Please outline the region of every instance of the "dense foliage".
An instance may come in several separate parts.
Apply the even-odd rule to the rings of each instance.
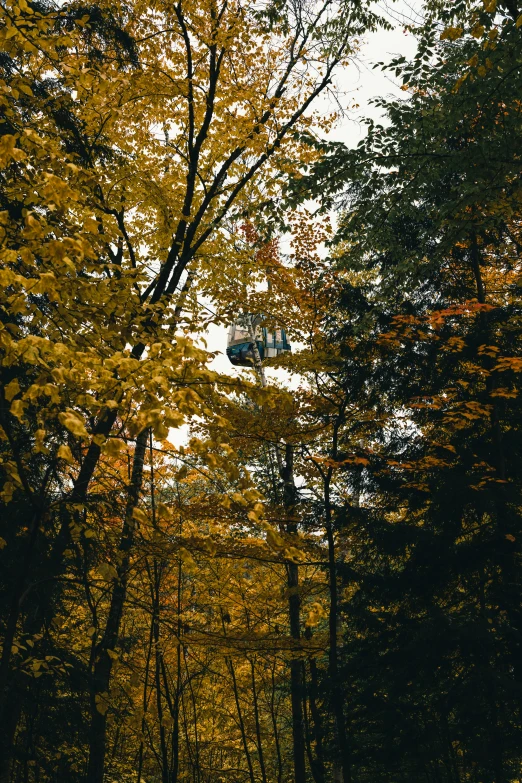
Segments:
[[[522,776],[521,440],[522,292],[521,170],[522,9],[515,0],[427,0],[410,32],[419,40],[416,58],[383,64],[403,84],[404,98],[377,101],[387,121],[371,122],[357,149],[323,141],[335,117],[316,112],[314,102],[351,58],[362,35],[385,23],[366,2],[142,2],[85,4],[5,0],[0,7],[1,76],[0,301],[0,783],[145,781],[167,783],[417,783],[516,783]],[[226,324],[239,313],[262,313],[268,327],[284,325],[298,350],[245,372],[215,373],[203,337],[209,324]]]

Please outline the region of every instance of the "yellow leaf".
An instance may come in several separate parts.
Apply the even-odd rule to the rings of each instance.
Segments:
[[[266,539],[268,544],[273,548],[280,548],[285,546],[285,542],[283,538],[272,528],[268,527],[266,531]]]
[[[16,137],[12,135],[6,134],[0,138],[0,165],[6,165],[11,160],[16,160],[18,161],[24,159],[27,155],[20,149],[15,147],[16,143]],[[17,31],[15,28],[11,28],[13,30]]]
[[[182,414],[171,411],[165,411],[164,417],[164,421],[165,425],[169,428],[176,428],[180,426],[184,423],[184,417]]]
[[[314,627],[326,616],[326,612],[322,605],[318,602],[314,602],[311,606],[305,621],[305,625],[308,627]]]
[[[248,502],[243,495],[237,492],[231,495],[231,499],[236,503],[240,505],[244,506],[248,505]]]
[[[463,75],[463,76],[459,77],[455,83],[453,90],[453,92],[458,92],[458,91],[464,82],[467,78],[469,74],[468,72]]]
[[[74,459],[71,450],[69,446],[63,443],[59,448],[57,452],[57,458],[62,459],[71,464],[74,463]]]
[[[9,403],[20,391],[20,387],[18,379],[15,379],[5,386],[4,393],[6,399]]]
[[[132,517],[136,520],[141,523],[146,524],[148,523],[148,518],[146,514],[140,509],[138,508],[134,508],[132,513]]]
[[[172,515],[170,510],[164,503],[160,502],[157,507],[158,515],[160,519],[170,519]]]
[[[61,424],[67,428],[72,434],[80,438],[88,438],[89,436],[82,419],[77,413],[69,409],[68,412],[60,413],[58,417]]]
[[[188,573],[192,573],[197,569],[197,564],[192,555],[185,547],[179,547],[179,556]]]
[[[283,550],[283,554],[284,558],[291,561],[295,563],[299,563],[306,559],[306,555],[295,547],[288,547]]]
[[[108,699],[108,693],[100,693],[95,695],[95,701],[96,709],[100,714],[105,715],[107,711],[109,706]]]
[[[35,436],[35,441],[34,452],[39,453],[48,454],[49,450],[45,447],[44,442],[46,435],[46,431],[40,428],[36,431]]]
[[[113,579],[117,578],[117,572],[115,568],[109,563],[102,563],[98,568],[98,572],[104,581],[110,582]]]
[[[112,457],[117,457],[125,446],[125,444],[122,440],[115,438],[108,438],[104,445],[102,449],[103,453],[107,454]]]
[[[518,29],[521,25],[522,27],[522,14],[517,18],[516,22],[516,26]]]
[[[440,38],[442,40],[450,40],[452,41],[462,37],[464,30],[460,27],[448,27],[441,33]]]
[[[24,411],[25,406],[23,400],[16,400],[12,402],[10,409],[10,413],[14,416],[20,421],[23,419]]]
[[[158,440],[162,441],[168,439],[169,430],[167,426],[162,422],[158,422],[153,428],[154,435]]]
[[[33,96],[33,93],[31,89],[27,84],[23,83],[19,83],[18,86],[21,92],[30,96]]]

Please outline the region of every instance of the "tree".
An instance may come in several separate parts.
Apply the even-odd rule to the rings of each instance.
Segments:
[[[320,139],[332,120],[313,113],[313,102],[353,50],[354,38],[378,23],[366,3],[187,3],[53,4],[36,1],[3,4],[0,23],[3,80],[1,256],[0,378],[1,626],[0,708],[2,716],[0,780],[12,783],[151,781],[166,783],[328,783],[373,781],[447,783],[516,783],[520,769],[522,616],[520,610],[520,354],[520,15],[516,2],[426,2],[415,60],[388,65],[403,82],[404,99],[380,101],[387,124],[368,123],[368,134],[355,151]],[[295,350],[235,377],[210,372],[203,336],[208,323],[227,323],[240,311],[287,330]],[[189,423],[187,442],[175,447],[168,434]]]
[[[7,533],[4,554],[17,579],[5,582],[4,638],[0,693],[4,732],[0,779],[8,780],[10,755],[20,711],[32,688],[25,676],[22,640],[28,635],[36,647],[58,608],[68,567],[67,551],[75,536],[91,538],[89,546],[95,548],[99,529],[89,527],[89,512],[99,501],[90,489],[105,456],[115,458],[127,437],[136,438],[131,484],[120,507],[120,540],[107,624],[95,656],[97,670],[91,701],[91,781],[102,780],[106,745],[106,716],[98,709],[112,677],[113,661],[109,653],[118,640],[127,592],[127,571],[135,542],[135,517],[143,482],[142,461],[150,428],[157,439],[205,406],[200,390],[216,380],[205,367],[207,357],[180,329],[197,333],[202,324],[194,293],[205,289],[216,296],[244,256],[240,242],[231,244],[240,217],[278,195],[283,178],[305,157],[316,154],[300,139],[300,131],[321,126],[322,120],[308,111],[315,97],[328,87],[334,70],[348,54],[354,34],[375,22],[363,3],[259,6],[211,3],[85,5],[7,2],[2,8],[3,77],[6,85],[1,147],[4,165],[2,226],[4,303],[2,355],[4,397],[2,401],[4,504],[21,503],[24,522],[20,536],[15,522]]]
[[[457,780],[516,780],[520,736],[518,652],[520,642],[519,585],[515,565],[520,527],[518,395],[514,371],[518,366],[519,295],[518,223],[516,202],[518,116],[517,79],[520,42],[517,13],[494,4],[462,4],[437,12],[420,31],[419,53],[412,65],[398,59],[393,66],[412,96],[406,101],[381,102],[388,111],[390,126],[369,125],[369,134],[356,151],[333,147],[331,160],[317,165],[325,174],[320,187],[334,196],[348,181],[334,256],[345,286],[329,328],[344,357],[337,376],[349,400],[373,418],[373,432],[366,432],[360,508],[351,499],[338,512],[338,526],[350,548],[350,560],[340,566],[346,586],[343,677],[351,678],[355,763],[362,778]]]

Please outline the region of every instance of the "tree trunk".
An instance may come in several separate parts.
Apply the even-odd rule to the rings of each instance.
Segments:
[[[275,694],[276,690],[275,681],[275,667],[276,665],[275,660],[271,669],[271,683],[272,685],[270,703],[270,710],[273,729],[277,761],[277,783],[282,783],[283,769],[281,750],[279,738],[279,732],[277,724],[277,717],[275,705]]]
[[[334,760],[334,780],[344,783],[351,783],[352,779],[351,770],[351,763],[344,712],[344,703],[345,699],[343,683],[339,675],[338,634],[339,613],[338,606],[337,566],[330,489],[333,470],[330,466],[324,477],[325,528],[328,548],[328,578],[330,598],[329,619],[329,664],[328,668],[330,692],[330,698],[335,725],[336,753]],[[336,460],[338,451],[338,431],[342,418],[340,414],[333,430],[331,457]]]
[[[163,722],[163,705],[161,684],[162,680],[161,674],[163,657],[160,646],[160,601],[161,579],[163,564],[154,556],[152,574],[148,565],[149,578],[151,585],[151,595],[155,657],[155,673],[156,701],[160,739],[162,783],[169,783],[170,772],[165,728]],[[153,443],[152,431],[149,431],[150,494],[151,500],[152,523],[153,529],[157,532],[157,525],[154,478]]]
[[[287,579],[289,599],[289,616],[290,632],[295,648],[290,666],[293,748],[294,774],[295,783],[305,783],[306,777],[305,757],[306,751],[303,710],[304,690],[302,663],[296,654],[300,644],[301,633],[300,628],[300,619],[301,599],[299,593],[299,569],[297,563],[287,562]],[[286,444],[284,465],[278,450],[280,471],[283,482],[283,499],[287,519],[286,530],[287,534],[297,534],[297,519],[296,515],[297,495],[293,471],[293,448],[292,444]]]
[[[230,656],[225,656],[225,663],[231,676],[233,691],[241,737],[249,774],[250,782],[255,783],[255,778],[251,756],[248,744],[245,726],[239,699],[239,694],[235,672],[233,661]],[[226,638],[226,630],[223,612],[221,612],[221,622],[223,630],[223,634]]]
[[[338,647],[337,636],[338,614],[338,596],[334,538],[331,519],[328,519],[326,529],[328,546],[330,603],[329,620],[329,669],[330,695],[336,730],[336,758],[334,762],[334,770],[337,765],[339,772],[335,777],[345,783],[351,783],[351,764],[346,731],[344,712],[344,690],[339,676],[338,665]]]
[[[311,767],[313,776],[316,783],[324,783],[325,777],[324,757],[323,748],[323,731],[322,720],[317,701],[318,688],[317,665],[314,658],[310,658],[309,662],[310,672],[310,682],[308,690],[308,697],[312,722],[312,727],[310,733],[315,746],[315,758],[311,753]]]
[[[255,669],[254,662],[251,658],[250,663],[251,671],[252,693],[254,712],[258,750],[259,761],[262,779],[263,783],[267,783],[267,779],[262,744],[262,739],[259,715],[259,709],[255,676]]]
[[[174,698],[172,696],[165,661],[162,655],[160,660],[162,673],[163,686],[166,700],[173,723],[171,734],[171,762],[169,770],[170,783],[177,783],[179,772],[179,744],[180,722],[180,706],[182,695],[181,637],[182,633],[182,562],[179,558],[177,578],[177,604],[176,608],[177,622],[176,676]],[[182,526],[180,520],[179,531],[180,536],[182,531]]]
[[[194,764],[193,768],[194,772],[194,780],[199,783],[201,775],[200,754],[198,723],[198,717],[196,700],[192,683],[192,678],[189,673],[187,657],[187,648],[183,647],[183,652],[186,674],[192,706],[194,725]]]
[[[119,549],[122,561],[118,565],[105,631],[96,651],[96,661],[94,667],[91,694],[91,715],[89,749],[89,758],[86,779],[87,783],[103,783],[106,750],[107,704],[113,661],[109,652],[113,652],[118,643],[120,627],[126,595],[131,550],[134,540],[135,522],[133,518],[133,512],[138,503],[143,480],[143,467],[148,433],[145,429],[137,437],[134,455],[132,474]]]
[[[306,751],[303,710],[304,688],[301,661],[293,656],[290,665],[290,677],[292,721],[294,775],[295,783],[306,783],[306,772],[305,759]],[[286,532],[290,534],[297,534],[297,519],[295,515],[297,500],[297,493],[295,485],[293,470],[293,446],[285,443],[285,461],[284,464],[278,446],[275,447],[280,476],[283,482],[283,501],[287,517]],[[287,580],[289,600],[289,620],[291,636],[298,648],[300,641],[300,608],[301,602],[299,592],[299,572],[297,563],[289,562],[287,566]],[[262,387],[266,386],[264,371],[256,340],[255,326],[252,318],[248,326],[253,348],[254,366],[257,373]]]
[[[148,700],[148,689],[150,666],[152,654],[153,636],[153,621],[151,621],[145,664],[145,673],[143,689],[143,698],[142,702],[143,712],[143,716],[141,722],[141,736],[138,754],[137,779],[137,783],[141,783],[141,777],[143,768],[144,742],[143,737],[145,729],[145,715],[147,710]]]

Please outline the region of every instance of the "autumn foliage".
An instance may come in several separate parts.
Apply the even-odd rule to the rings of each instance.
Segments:
[[[0,161],[0,597],[0,783],[116,782],[207,783],[518,783],[522,758],[521,470],[521,329],[520,118],[522,9],[515,0],[428,2],[408,31],[418,39],[417,57],[381,65],[402,83],[401,99],[379,100],[387,123],[369,122],[357,149],[326,140],[336,117],[318,100],[356,55],[362,36],[385,24],[367,2],[239,2],[200,0],[84,3],[8,0],[0,6]],[[285,327],[294,351],[246,371],[216,372],[206,333],[247,313],[257,313],[268,328]]]

